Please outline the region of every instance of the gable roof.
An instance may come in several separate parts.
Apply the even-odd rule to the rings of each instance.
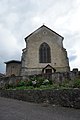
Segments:
[[[54,70],[55,73],[56,71],[56,69],[52,67],[52,66],[48,64],[48,65],[43,68],[42,71],[42,72],[48,67],[49,67]]]
[[[33,35],[35,32],[44,27],[51,31],[62,38],[63,39],[65,38],[51,29],[44,25],[43,25],[37,29],[26,37],[25,38],[25,42],[26,40],[26,39]]]

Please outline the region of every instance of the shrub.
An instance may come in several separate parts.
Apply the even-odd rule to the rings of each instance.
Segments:
[[[30,86],[39,87],[42,85],[45,85],[52,84],[52,81],[44,78],[45,77],[36,76],[34,76],[29,79],[31,79],[30,82]]]
[[[35,77],[35,79],[31,81],[36,82],[35,87],[39,87],[43,84],[44,78],[42,77]],[[33,85],[34,87],[34,84]]]
[[[68,88],[70,87],[70,83],[69,82],[71,81],[67,80],[64,80],[63,82],[59,84],[59,87],[63,88],[61,87],[65,88],[63,87]]]
[[[22,80],[18,82],[17,85],[18,87],[23,86],[25,86],[25,81],[22,81]]]
[[[48,85],[49,84],[49,80],[47,79],[45,79],[42,84],[44,85]]]
[[[80,88],[80,79],[75,79],[73,82],[73,88]]]
[[[34,89],[34,87],[32,86],[27,86],[26,89]]]
[[[32,80],[27,81],[25,82],[25,86],[32,86]]]

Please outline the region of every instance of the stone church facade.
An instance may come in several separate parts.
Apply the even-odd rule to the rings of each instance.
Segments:
[[[63,46],[63,40],[64,38],[60,35],[49,28],[47,26],[43,25],[25,38],[26,46],[27,47],[22,50],[23,51],[22,54],[21,61],[12,60],[7,62],[5,62],[6,66],[6,76],[12,76],[10,75],[21,76],[26,76],[31,75],[40,74],[44,73],[49,74],[56,72],[65,72],[70,71],[69,62],[67,55],[67,51],[66,50]]]
[[[68,57],[67,56],[67,52],[65,48],[63,46],[63,40],[64,38],[60,35],[49,28],[47,26],[43,25],[28,36],[25,39],[26,44],[26,48],[23,49],[22,52],[23,50],[21,61],[21,76],[30,75],[45,73],[64,72],[68,71],[70,70]]]

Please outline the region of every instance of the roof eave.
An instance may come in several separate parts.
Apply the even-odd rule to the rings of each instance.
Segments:
[[[21,63],[21,61],[15,60],[11,60],[3,63],[7,64],[12,63],[14,62],[17,63]]]

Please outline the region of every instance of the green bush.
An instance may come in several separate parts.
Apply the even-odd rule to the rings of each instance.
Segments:
[[[32,80],[26,81],[22,81],[24,80],[19,81],[18,79],[16,86],[14,85],[16,84],[5,84],[5,89],[18,89],[16,90],[21,89],[21,90],[28,89],[60,89],[75,88],[80,88],[80,77],[79,79],[71,80],[64,80],[63,82],[59,83],[55,83],[54,81],[54,83],[50,80],[42,78],[44,77],[39,77],[34,76],[34,77],[30,79]]]
[[[32,86],[27,86],[26,89],[31,90],[29,89],[34,89],[34,87]]]
[[[30,86],[39,87],[42,85],[46,85],[50,84],[51,86],[52,82],[53,81],[45,79],[44,77],[34,76],[35,77],[31,77],[30,80]],[[33,81],[37,82],[36,83],[34,86]],[[29,85],[28,82],[27,85]]]
[[[21,81],[23,80],[19,81],[17,84],[17,87],[24,86],[25,86],[25,81]]]
[[[64,81],[60,84],[59,85],[60,88],[63,88],[61,87],[66,88],[80,88],[80,79],[76,79],[74,80],[66,80]]]
[[[75,88],[80,88],[80,79],[75,79],[73,82],[73,83],[72,87]]]
[[[64,88],[69,88],[70,87],[69,83],[70,85],[69,81],[70,82],[69,80],[64,80],[60,85],[59,83],[59,87]]]
[[[38,87],[39,87],[43,84],[44,78],[42,77],[38,77],[36,78],[37,86]]]
[[[32,80],[28,81],[26,81],[25,84],[25,86],[32,86]]]

